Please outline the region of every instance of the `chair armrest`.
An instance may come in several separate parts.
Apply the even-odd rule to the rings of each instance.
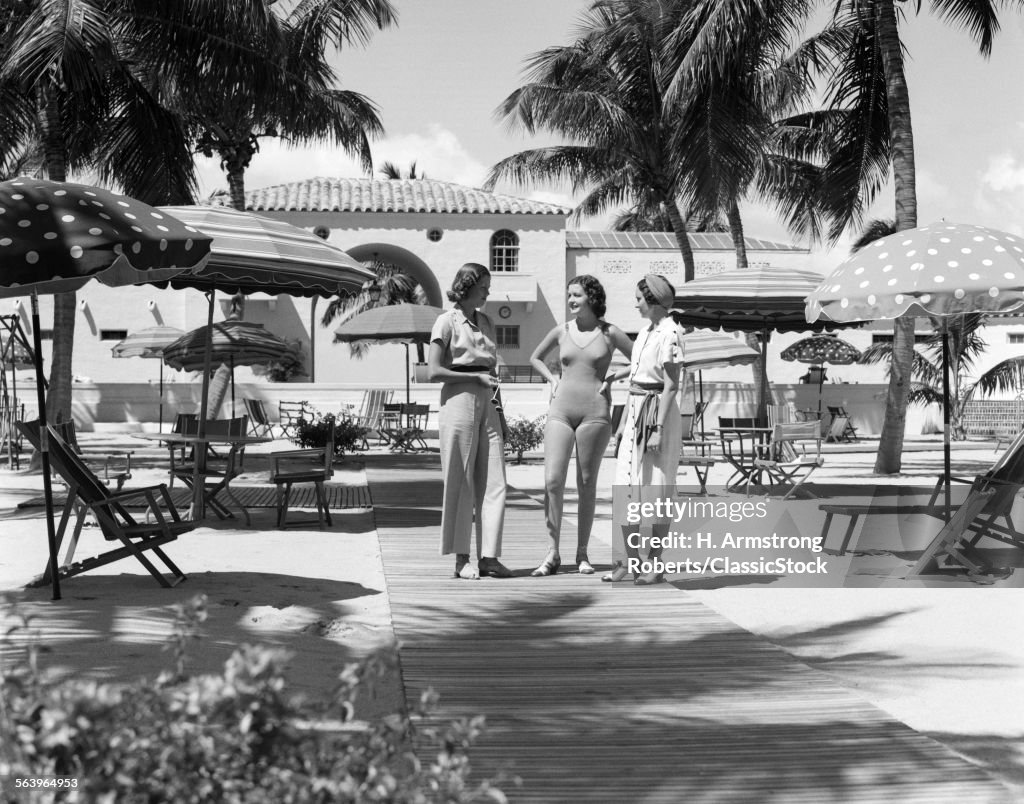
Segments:
[[[278,472],[280,462],[284,460],[299,460],[303,459],[325,461],[325,455],[326,447],[280,451],[271,453],[269,457],[271,462],[270,473],[274,474]]]

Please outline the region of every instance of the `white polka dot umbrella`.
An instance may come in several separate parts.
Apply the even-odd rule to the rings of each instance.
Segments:
[[[782,359],[788,361],[796,361],[807,364],[816,364],[849,365],[858,361],[862,353],[852,345],[833,334],[817,334],[800,340],[780,352]],[[821,406],[824,377],[824,370],[818,372],[819,386],[817,416],[821,419]]]
[[[76,290],[94,277],[109,285],[135,284],[152,279],[165,279],[202,264],[209,252],[211,239],[165,213],[136,200],[97,187],[24,178],[0,183],[0,297],[31,295],[39,420],[45,434],[45,402],[37,294],[50,294]],[[50,555],[49,574],[55,600],[60,597],[49,461],[44,437],[41,453]]]
[[[948,499],[950,468],[950,445],[948,371],[948,346],[945,336],[945,318],[969,312],[1008,312],[1024,307],[1024,238],[979,225],[940,222],[903,231],[876,240],[841,263],[808,297],[805,312],[808,321],[847,322],[861,320],[894,319],[905,315],[938,317],[943,321],[944,405],[944,477]]]

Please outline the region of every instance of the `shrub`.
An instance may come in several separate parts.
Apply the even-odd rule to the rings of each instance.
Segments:
[[[340,459],[347,452],[353,452],[368,432],[367,428],[357,424],[350,419],[332,414],[322,415],[315,411],[310,419],[303,417],[299,419],[296,425],[296,436],[291,440],[299,446],[305,448],[316,448],[325,446],[328,438],[330,423],[335,421],[335,456]]]
[[[522,463],[524,453],[533,449],[543,443],[544,435],[545,417],[542,416],[531,420],[521,417],[513,417],[508,420],[508,437],[506,441],[506,449],[517,456],[516,463]]]
[[[77,779],[78,788],[34,791],[32,801],[128,802],[161,801],[190,802],[505,802],[504,793],[489,780],[475,785],[470,782],[467,752],[483,729],[482,717],[458,721],[441,730],[415,730],[416,723],[436,704],[436,696],[428,691],[414,715],[394,714],[368,725],[350,722],[358,687],[398,660],[388,654],[343,669],[335,694],[329,703],[302,707],[288,696],[282,670],[288,654],[275,649],[242,645],[226,662],[222,674],[190,677],[184,673],[185,648],[205,614],[204,595],[179,608],[173,641],[175,668],[156,679],[120,684],[75,680],[45,682],[37,669],[38,645],[30,641],[26,658],[0,673],[0,778],[57,776]],[[430,738],[438,747],[428,752],[423,738]]]

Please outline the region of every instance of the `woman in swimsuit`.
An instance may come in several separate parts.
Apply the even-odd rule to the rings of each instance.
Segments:
[[[625,333],[601,319],[605,312],[605,291],[598,280],[588,274],[571,279],[567,287],[568,308],[573,320],[552,329],[533,352],[530,360],[534,368],[551,383],[552,395],[545,430],[545,508],[547,529],[550,541],[548,554],[532,575],[544,576],[556,573],[561,565],[559,545],[567,472],[574,446],[576,451],[578,506],[578,537],[576,564],[580,574],[593,574],[587,551],[596,503],[596,484],[599,467],[611,435],[610,410],[610,380],[607,375],[615,348],[629,357],[633,344]],[[557,345],[560,353],[561,379],[555,377],[543,361],[544,356]]]

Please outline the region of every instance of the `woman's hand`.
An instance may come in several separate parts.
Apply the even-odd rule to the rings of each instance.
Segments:
[[[661,430],[656,430],[651,433],[646,444],[646,448],[648,452],[659,452],[661,445]]]
[[[554,399],[559,383],[559,378],[553,377],[549,380],[550,388],[550,392],[549,399]]]
[[[486,373],[483,373],[475,375],[479,384],[486,388],[491,389],[498,387],[499,383],[498,378]]]
[[[611,398],[610,397],[611,393],[612,380],[606,378],[602,383],[599,389],[599,395]]]

